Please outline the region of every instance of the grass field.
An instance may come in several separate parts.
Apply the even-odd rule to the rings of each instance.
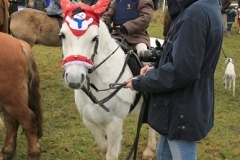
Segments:
[[[101,156],[95,142],[89,131],[83,126],[82,119],[79,114],[75,105],[73,91],[68,88],[63,84],[61,63],[62,57],[60,48],[55,48],[37,45],[36,44],[33,48],[41,78],[42,103],[44,115],[44,136],[40,141],[43,153],[41,159],[44,160],[100,160]],[[232,93],[225,90],[222,83],[222,79],[225,68],[225,59],[224,54],[221,53],[215,75],[215,126],[207,137],[198,143],[198,159],[203,160],[240,160],[240,151],[239,147],[240,141],[240,127],[239,123],[240,117],[240,112],[239,81],[237,75],[236,92],[236,96],[232,98]],[[226,55],[234,59],[235,63],[236,74],[238,75],[240,68],[240,61],[238,58],[240,54],[240,35],[238,32],[237,24],[235,22],[231,36],[231,37],[224,36],[223,50]],[[128,154],[133,142],[135,136],[137,123],[137,117],[127,117],[124,123],[122,146],[122,150],[119,159],[124,160]],[[161,38],[162,32],[162,26],[163,18],[162,14],[159,10],[154,16],[151,24],[149,28],[149,32],[150,36]],[[26,159],[27,145],[25,136],[19,128],[17,152],[14,160],[21,160]],[[138,153],[139,160],[147,141],[147,132],[145,124],[141,131]],[[2,146],[5,129],[1,129],[0,132],[0,146]]]

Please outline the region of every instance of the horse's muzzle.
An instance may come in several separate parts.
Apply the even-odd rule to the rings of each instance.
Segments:
[[[63,79],[64,77],[65,81],[69,88],[74,89],[79,89],[81,88],[83,83],[85,79],[85,78],[84,74],[80,74],[80,76],[74,76],[71,74],[66,73],[68,72],[64,72]]]
[[[68,86],[72,89],[80,89],[81,87],[80,83],[68,83]]]

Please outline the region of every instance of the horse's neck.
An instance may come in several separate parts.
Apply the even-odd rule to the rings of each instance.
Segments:
[[[111,37],[111,34],[110,34],[108,29],[105,23],[101,20],[100,19],[99,30],[99,47],[100,45],[102,50],[103,49],[107,46],[111,46],[111,48],[117,48],[119,46],[115,39]]]
[[[116,80],[120,73],[123,68],[123,66],[125,62],[125,54],[121,47],[119,45],[115,40],[116,39],[112,38],[105,24],[101,20],[99,27],[99,44],[97,50],[97,55],[94,59],[94,63],[98,64],[102,62],[101,66],[96,69],[95,73],[93,73],[92,78],[97,80],[96,81],[100,79],[107,85],[109,85],[109,83],[113,83]],[[128,67],[127,70],[124,74],[122,78],[124,80],[131,77],[132,75]],[[110,55],[111,55],[104,63],[103,61]]]
[[[125,60],[125,56],[124,52],[120,46],[119,45],[114,38],[112,38],[109,32],[107,27],[104,22],[100,20],[99,29],[99,45],[97,49],[98,55],[100,57],[104,59],[110,55],[113,54],[110,58],[111,58],[111,62],[112,61],[119,61],[119,60],[123,61]],[[111,63],[111,64],[113,63],[108,61],[107,63]],[[111,57],[116,57],[114,58]]]

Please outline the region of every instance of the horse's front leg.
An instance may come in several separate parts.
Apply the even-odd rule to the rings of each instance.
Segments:
[[[108,144],[107,152],[106,156],[106,160],[117,160],[120,152],[121,142],[122,138],[122,134],[123,120],[117,117],[113,117],[111,120],[111,121],[106,127],[107,140]]]
[[[155,157],[156,145],[156,131],[149,126],[149,134],[148,143],[146,148],[143,153],[143,159],[150,160],[151,160]]]
[[[106,160],[107,146],[107,142],[105,133],[103,129],[100,125],[93,123],[92,123],[88,121],[83,117],[83,122],[85,126],[89,129],[91,133],[94,137],[96,142],[97,143],[100,150],[101,151],[103,160]]]
[[[16,146],[17,132],[19,125],[19,123],[10,115],[5,111],[3,111],[3,113],[6,129],[6,134],[5,139],[0,156],[0,160],[11,160],[13,157],[16,151]]]

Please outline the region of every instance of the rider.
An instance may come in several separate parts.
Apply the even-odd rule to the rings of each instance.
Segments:
[[[111,2],[109,9],[103,14],[101,18],[105,22],[107,26],[111,26],[112,22],[114,27],[118,26],[120,27],[120,31],[123,36],[130,46],[134,47],[137,51],[138,54],[140,51],[147,50],[150,45],[150,38],[147,32],[147,28],[149,25],[152,16],[154,11],[153,8],[153,4],[152,0],[116,0]]]
[[[49,5],[46,10],[46,11],[49,16],[54,16],[59,15],[57,16],[63,17],[63,13],[60,5],[60,0],[51,0]]]

